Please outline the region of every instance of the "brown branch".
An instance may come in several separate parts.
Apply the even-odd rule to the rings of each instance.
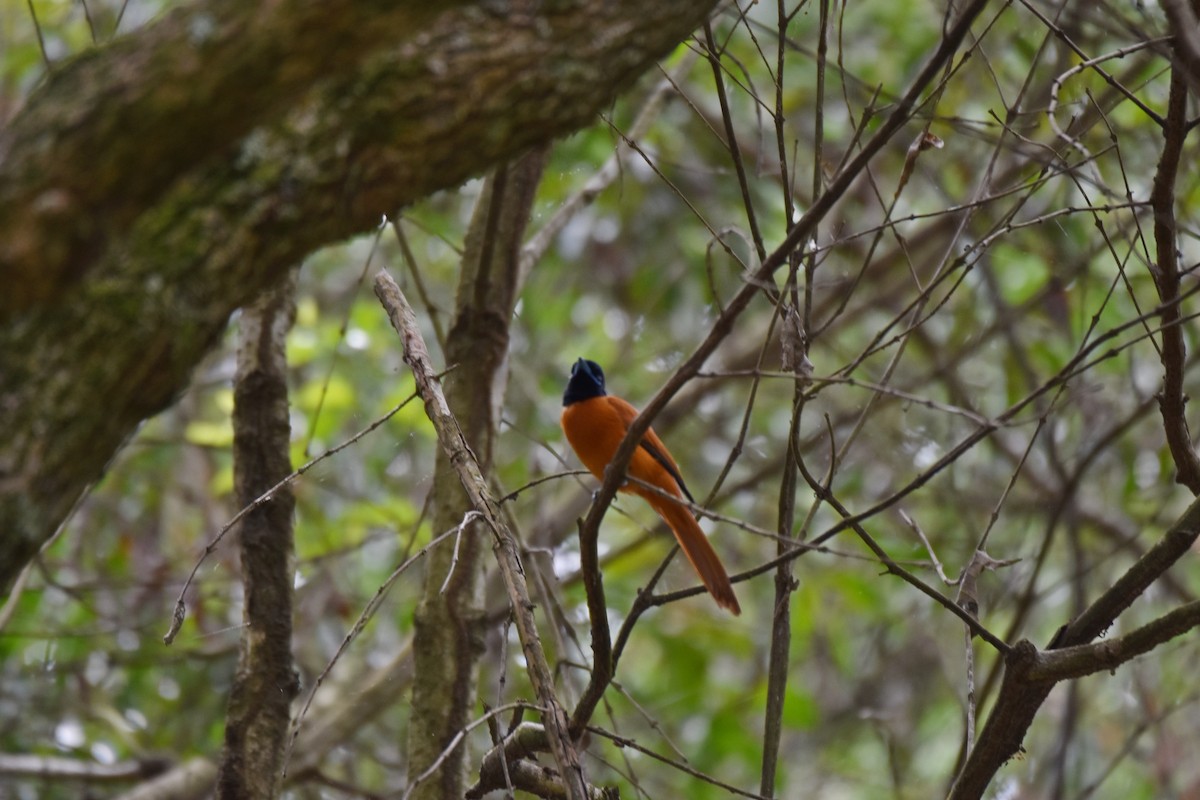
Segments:
[[[12,778],[33,778],[42,780],[48,784],[80,780],[90,787],[105,784],[148,779],[162,774],[171,764],[170,760],[152,757],[104,764],[81,758],[31,754],[8,753],[0,755],[0,776]]]
[[[595,113],[704,19],[712,2],[589,1],[498,11],[482,1],[462,7],[428,3],[432,20],[410,31],[381,28],[370,41],[394,39],[390,49],[377,46],[323,83],[304,82],[306,93],[282,106],[271,101],[250,123],[214,125],[190,112],[168,117],[169,130],[126,124],[106,143],[91,134],[88,147],[61,142],[53,133],[79,94],[54,77],[8,126],[31,145],[0,145],[0,229],[33,213],[41,217],[0,236],[0,317],[0,427],[11,434],[0,440],[0,590],[4,592],[140,422],[169,405],[187,383],[194,365],[220,338],[230,315],[317,248],[375,228],[381,216],[595,120]],[[239,97],[198,95],[189,83],[159,82],[178,70],[128,69],[158,36],[158,22],[61,67],[81,81],[115,75],[142,82],[145,93],[189,97],[218,123],[225,109],[256,106]],[[280,42],[254,25],[237,40],[237,57],[212,62],[191,37],[205,25],[185,29],[171,52],[205,70],[232,72],[255,52],[278,52]],[[48,159],[72,165],[71,145],[83,151],[85,167],[71,171],[75,182],[117,183],[117,189],[96,198],[26,164]],[[290,58],[278,70],[325,68],[316,46],[298,47],[303,65]],[[212,0],[236,15],[270,14],[254,5]],[[142,181],[144,175],[163,186],[137,188],[126,203],[126,181]],[[117,154],[135,148],[137,167],[124,170]],[[269,5],[286,24],[295,1]],[[68,212],[112,203],[112,215]],[[48,148],[46,154],[15,161],[34,144]],[[187,147],[199,140],[212,152],[206,159]],[[109,96],[91,94],[103,114]],[[333,46],[355,51],[334,34]],[[221,15],[215,37],[227,34]],[[34,296],[51,302],[31,307]]]
[[[575,707],[571,717],[570,728],[572,736],[577,739],[581,735],[614,675],[616,665],[613,655],[612,641],[608,621],[608,615],[598,554],[598,526],[588,529],[581,520],[579,524],[580,552],[580,574],[583,581],[591,626],[592,668],[588,683]]]
[[[117,796],[116,800],[162,800],[167,797],[176,800],[187,800],[211,797],[217,769],[210,760],[200,757],[195,757],[155,778],[142,783],[127,792]]]
[[[0,265],[9,277],[9,289],[0,301],[0,314],[49,300],[67,284],[81,278],[81,263],[116,239],[178,174],[218,153],[262,122],[277,117],[320,80],[328,81],[352,73],[369,54],[411,38],[445,10],[422,2],[372,4],[343,0],[294,0],[265,4],[212,0],[176,8],[134,35],[121,37],[51,71],[8,128],[0,131],[0,207],[12,213],[0,214]],[[43,246],[48,239],[58,243],[49,250]]]
[[[1163,387],[1158,397],[1168,446],[1176,467],[1175,481],[1186,486],[1196,495],[1200,495],[1200,462],[1193,445],[1187,421],[1184,382],[1186,351],[1183,327],[1178,324],[1182,311],[1178,303],[1180,284],[1175,209],[1175,186],[1184,143],[1188,132],[1186,110],[1188,93],[1183,73],[1179,68],[1172,68],[1167,115],[1163,127],[1163,147],[1154,178],[1150,200],[1154,221],[1153,227],[1157,259],[1152,271],[1162,304],[1162,346],[1161,359],[1164,370]]]
[[[490,792],[511,787],[547,800],[564,800],[568,796],[558,775],[552,770],[534,761],[526,760],[518,760],[507,765],[507,784],[502,776],[498,782],[478,782],[468,789],[464,796],[468,800],[483,797]],[[618,800],[619,794],[615,788],[601,787],[588,787],[589,793],[587,800]]]
[[[518,543],[506,523],[473,454],[464,439],[458,423],[447,405],[424,343],[415,314],[393,279],[384,270],[375,279],[375,292],[403,342],[405,362],[411,367],[428,416],[436,429],[440,445],[448,456],[473,506],[483,517],[494,538],[493,548],[510,601],[530,680],[541,707],[550,747],[571,800],[586,800],[590,795],[578,756],[568,732],[567,717],[554,691],[553,681],[533,615],[534,605],[530,599],[518,553]]]
[[[1186,78],[1194,94],[1200,97],[1200,20],[1197,16],[1197,11],[1188,0],[1163,0],[1162,6],[1171,25],[1173,36],[1173,51],[1177,60],[1173,67],[1173,73],[1182,70],[1186,70]]]
[[[998,770],[1010,759],[1018,754],[1026,732],[1055,683],[1032,678],[1042,667],[1042,655],[1032,643],[1022,640],[1005,655],[1003,677],[999,694],[983,730],[950,795],[951,800],[970,800],[981,797]],[[1151,583],[1187,552],[1200,536],[1200,500],[1196,500],[1160,540],[1082,614],[1059,632],[1049,646],[1052,651],[1086,645],[1104,632],[1126,608],[1145,591]],[[1189,622],[1196,610],[1189,604],[1135,632],[1138,637],[1126,643],[1127,647],[1142,646],[1169,631]],[[1072,670],[1080,668],[1072,662]]]
[[[1200,535],[1200,500],[1196,500],[1172,527],[1105,592],[1090,605],[1081,615],[1071,622],[1057,638],[1057,647],[1067,647],[1085,643],[1103,634],[1116,618],[1146,591],[1148,587],[1190,549]]]
[[[545,728],[537,723],[523,722],[510,732],[482,758],[479,773],[479,780],[464,793],[466,798],[480,798],[492,791],[506,788],[506,768],[508,779],[513,781],[514,788],[525,788],[518,783],[521,765],[529,765],[536,755],[549,749]],[[543,769],[534,764],[537,769]]]
[[[730,154],[730,159],[734,166],[752,240],[760,263],[766,256],[765,246],[754,207],[745,167],[733,122],[723,75],[720,57],[713,35],[711,23],[706,22],[703,28],[704,35],[705,53],[710,63],[714,78],[714,84],[719,102],[726,140],[725,144]]]
[[[449,363],[464,365],[444,381],[446,404],[460,423],[463,442],[472,452],[482,473],[491,474],[504,384],[501,380],[509,348],[511,322],[519,286],[518,252],[545,162],[546,148],[540,147],[490,173],[477,200],[466,235],[455,297],[455,310],[443,353]],[[467,748],[447,749],[451,741],[459,738],[475,710],[481,642],[486,634],[483,604],[486,551],[490,538],[483,522],[463,524],[453,547],[431,553],[414,619],[414,684],[407,750],[409,773],[423,775],[437,763],[436,776],[415,793],[416,800],[462,795],[465,789]],[[445,530],[464,520],[471,505],[448,453],[439,450],[435,463],[433,486],[429,497],[433,529]]]
[[[735,786],[718,780],[704,773],[685,763],[664,756],[640,744],[635,740],[629,737],[621,736],[594,726],[588,726],[588,732],[608,739],[619,747],[632,749],[711,785],[719,788],[733,795],[749,798],[753,800],[765,800],[766,796],[746,791]]]
[[[487,725],[490,731],[498,731],[497,715],[506,711],[516,710],[518,714],[526,708],[536,708],[519,701],[495,708],[485,707],[485,714],[462,727],[446,745],[435,760],[419,773],[410,777],[409,784],[400,800],[407,800],[445,765],[449,759],[456,751],[467,749],[462,746],[473,729],[482,725]],[[567,797],[558,776],[552,769],[542,768],[553,780],[556,791],[551,794],[543,794],[540,796]],[[540,739],[543,752],[549,749],[544,734]],[[438,789],[433,796],[440,798],[447,797],[438,787],[434,787]],[[465,797],[470,794],[464,790]],[[541,730],[540,726],[533,726]]]
[[[1055,682],[1077,678],[1103,671],[1109,671],[1200,625],[1200,601],[1194,601],[1178,608],[1123,636],[1090,644],[1039,652],[1037,660],[1026,673],[1026,680]]]
[[[774,796],[778,770],[778,760],[783,728],[783,718],[790,665],[790,648],[792,635],[791,596],[799,586],[794,576],[794,561],[781,561],[774,574],[774,595],[768,665],[766,706],[764,712],[764,743],[760,771],[760,793],[767,797]],[[796,380],[793,386],[792,408],[785,459],[782,470],[777,505],[777,527],[776,556],[783,555],[793,548],[792,540],[807,535],[804,524],[797,528],[795,524],[798,463],[800,459],[800,427],[805,404],[805,380]],[[801,335],[791,337],[798,340],[792,356],[784,358],[786,367],[796,368],[800,356],[807,358],[807,348],[801,332],[790,323],[798,325],[799,313],[794,305],[788,305],[785,314],[787,320],[784,337],[788,336],[787,331],[794,330]],[[793,271],[789,281],[794,302],[795,288]]]
[[[294,560],[293,521],[295,498],[287,485],[268,501],[243,517],[239,530],[244,606],[239,662],[229,696],[223,755],[217,783],[218,798],[254,797],[273,798],[280,794],[291,703],[300,690],[291,652]],[[290,431],[287,384],[286,336],[295,316],[295,272],[282,285],[269,292],[242,314],[237,356],[233,417],[234,485],[239,502],[247,506],[290,473]]]

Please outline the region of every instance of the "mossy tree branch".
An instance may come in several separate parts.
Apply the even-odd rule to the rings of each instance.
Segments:
[[[715,4],[680,0],[555,3],[505,12],[482,2],[418,11],[428,4],[336,3],[372,17],[383,29],[353,43],[360,52],[322,80],[292,79],[288,64],[323,62],[301,22],[275,21],[295,33],[278,42],[267,10],[216,0],[187,7],[211,10],[221,48],[195,45],[195,26],[179,25],[175,15],[69,62],[33,95],[0,142],[0,221],[45,214],[22,225],[20,238],[0,235],[0,281],[24,288],[0,307],[0,426],[9,433],[0,444],[0,592],[6,589],[140,422],[166,407],[186,385],[193,367],[223,332],[229,316],[315,249],[370,229],[386,214],[587,123],[624,87],[695,28]],[[75,103],[107,90],[84,77],[112,72],[129,83],[110,99],[133,115],[139,97],[191,93],[187,65],[226,75],[204,85],[233,85],[218,103],[198,101],[168,114],[148,99],[152,111],[113,126],[115,107],[96,118],[69,112]],[[238,82],[255,58],[221,59],[230,49],[282,59],[274,79],[283,95],[279,102],[259,103]],[[67,164],[84,152],[92,170],[112,176],[80,195],[56,171],[27,170],[22,153]],[[282,19],[308,3],[271,4]],[[91,137],[63,132],[73,124],[94,126]],[[91,216],[87,210],[111,205],[112,215]],[[319,46],[353,49],[340,40]],[[139,187],[125,196],[124,179]],[[129,71],[143,61],[155,69]],[[47,258],[31,266],[29,253]]]

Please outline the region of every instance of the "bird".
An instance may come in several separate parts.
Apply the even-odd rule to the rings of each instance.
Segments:
[[[736,615],[740,615],[740,606],[725,568],[693,515],[683,503],[684,498],[695,503],[685,484],[678,466],[662,441],[652,429],[647,429],[628,465],[626,474],[661,490],[672,497],[667,497],[632,481],[623,483],[619,491],[635,494],[645,499],[671,529],[683,552],[718,605]],[[603,369],[595,362],[580,357],[572,367],[569,380],[563,395],[562,428],[568,442],[585,467],[599,480],[603,482],[605,469],[615,454],[638,412],[629,402],[607,393]]]

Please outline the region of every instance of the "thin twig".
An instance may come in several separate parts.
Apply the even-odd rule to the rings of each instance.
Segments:
[[[514,702],[489,710],[459,730],[429,767],[411,781],[402,796],[402,800],[407,800],[415,790],[419,786],[435,774],[449,756],[464,741],[466,736],[470,731],[501,713],[519,708],[528,708],[540,710],[535,706],[522,702]]]
[[[746,791],[730,784],[718,780],[696,769],[685,763],[669,758],[641,745],[633,739],[617,735],[595,726],[588,725],[587,729],[589,733],[611,740],[617,747],[633,749],[663,763],[670,765],[678,770],[735,795],[756,800],[769,800],[762,795]]]
[[[171,624],[168,631],[164,636],[164,643],[170,645],[176,637],[186,617],[185,595],[204,561],[215,551],[227,533],[247,514],[271,500],[280,491],[322,461],[347,448],[385,423],[401,409],[418,396],[415,392],[402,401],[398,405],[347,440],[317,456],[280,481],[234,515],[205,547],[200,557],[195,564],[180,591],[175,604]]]
[[[478,512],[471,510],[466,513],[461,523],[454,529],[456,533],[454,550],[452,555],[451,562],[444,581],[440,589],[440,593],[445,593],[458,562],[459,557],[460,543],[468,525],[481,516]]]
[[[51,67],[51,62],[47,52],[46,46],[40,22],[38,18],[34,7],[33,0],[27,0],[27,6],[35,31],[43,63],[47,67]]]
[[[463,525],[444,532],[433,539],[425,546],[399,564],[380,585],[371,599],[366,605],[354,624],[344,637],[338,648],[317,677],[305,702],[293,721],[287,753],[284,760],[284,774],[302,724],[316,694],[342,655],[370,621],[395,582],[408,568],[421,559],[433,548],[453,534],[460,533]]]

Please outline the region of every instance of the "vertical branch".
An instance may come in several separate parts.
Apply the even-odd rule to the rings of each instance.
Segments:
[[[568,800],[581,800],[588,796],[579,757],[568,734],[566,713],[554,692],[553,680],[533,617],[533,609],[519,559],[517,543],[488,488],[475,454],[468,444],[459,422],[451,411],[429,359],[414,313],[392,278],[384,271],[375,280],[375,292],[404,343],[404,359],[412,369],[429,418],[436,429],[440,445],[467,494],[469,503],[485,519],[485,529],[491,532],[493,546],[512,609],[530,680],[537,697],[551,752],[559,768]]]
[[[704,27],[706,53],[712,69],[729,151],[741,193],[749,227],[759,263],[766,259],[766,251],[754,208],[744,164],[733,123],[733,118],[730,108],[722,72],[720,54],[717,49],[710,22],[706,21]],[[783,38],[781,35],[781,52]]]
[[[244,619],[238,667],[229,699],[223,757],[217,781],[218,798],[273,798],[279,796],[290,717],[290,705],[300,689],[291,654],[294,554],[293,525],[294,495],[287,485],[269,500],[243,516],[239,538],[243,577]],[[294,272],[284,284],[265,293],[242,313],[234,396],[234,478],[238,504],[248,506],[291,473],[289,450],[290,430],[286,373],[285,337],[294,320]]]
[[[771,635],[768,662],[767,694],[764,715],[763,755],[761,764],[759,793],[765,797],[773,797],[783,725],[783,715],[790,664],[791,618],[791,595],[797,587],[794,575],[794,560],[784,559],[776,566],[774,580],[775,588],[771,619]],[[787,453],[779,489],[777,555],[782,556],[792,548],[790,541],[795,518],[795,500],[797,484],[796,462],[799,456],[795,448],[799,445],[800,401],[793,404],[793,412],[787,446]],[[794,390],[799,395],[804,390],[798,382]],[[785,325],[784,336],[790,329]]]
[[[518,255],[547,151],[541,147],[515,162],[497,169],[486,181],[467,231],[454,315],[446,341],[446,363],[458,366],[445,380],[445,402],[461,427],[461,436],[485,475],[491,470],[493,449],[501,402],[511,321],[519,284]],[[413,776],[435,771],[412,795],[419,800],[464,796],[467,750],[461,747],[445,754],[474,716],[479,663],[484,644],[483,583],[488,526],[478,521],[465,526],[457,548],[440,548],[430,554],[421,600],[415,614],[413,712],[408,738],[409,771]],[[433,530],[446,530],[458,524],[473,505],[450,453],[443,449],[437,455],[432,492]]]
[[[1162,6],[1171,25],[1173,36],[1173,52],[1177,60],[1172,71],[1184,70],[1193,93],[1200,94],[1200,20],[1198,16],[1200,9],[1187,0],[1164,0]]]
[[[783,717],[790,662],[791,624],[791,595],[797,587],[793,560],[782,560],[775,569],[771,635],[768,663],[767,693],[759,793],[765,797],[774,796],[783,726]],[[816,264],[815,255],[810,254],[806,261],[803,317],[799,307],[797,276],[802,251],[795,251],[788,257],[789,269],[780,334],[785,370],[799,375],[807,358],[807,332],[811,317],[813,275]],[[795,501],[798,482],[799,434],[804,398],[804,384],[798,380],[794,385],[791,421],[778,498],[777,555],[781,556],[790,549],[795,525]],[[783,0],[777,2],[778,30],[774,118],[783,192],[785,222],[790,223],[795,209],[786,151],[783,104],[785,58],[789,17]],[[820,192],[823,90],[828,2],[822,2],[818,38],[818,85],[812,198]]]
[[[828,47],[829,0],[820,0],[818,41],[816,65],[817,75],[816,97],[814,105],[814,133],[813,166],[811,196],[815,198],[819,195],[822,184],[824,123],[824,104]],[[809,253],[805,263],[805,279],[803,325],[806,336],[812,329],[812,307],[814,278],[817,262],[816,253]],[[791,209],[791,193],[789,187],[788,196],[788,214],[793,213]]]
[[[589,681],[571,716],[570,729],[573,738],[577,738],[583,734],[594,710],[606,691],[615,671],[615,663],[598,554],[598,527],[590,529],[580,524],[580,568],[584,583],[591,626],[593,664]]]
[[[1163,127],[1163,148],[1154,178],[1150,200],[1154,222],[1153,227],[1157,258],[1153,274],[1161,301],[1163,385],[1159,400],[1167,442],[1176,467],[1176,481],[1190,489],[1195,494],[1200,494],[1200,462],[1193,446],[1186,418],[1186,398],[1183,389],[1186,353],[1179,300],[1180,276],[1179,272],[1175,214],[1175,185],[1184,142],[1187,136],[1186,103],[1188,92],[1185,78],[1180,68],[1172,67],[1167,114]]]

